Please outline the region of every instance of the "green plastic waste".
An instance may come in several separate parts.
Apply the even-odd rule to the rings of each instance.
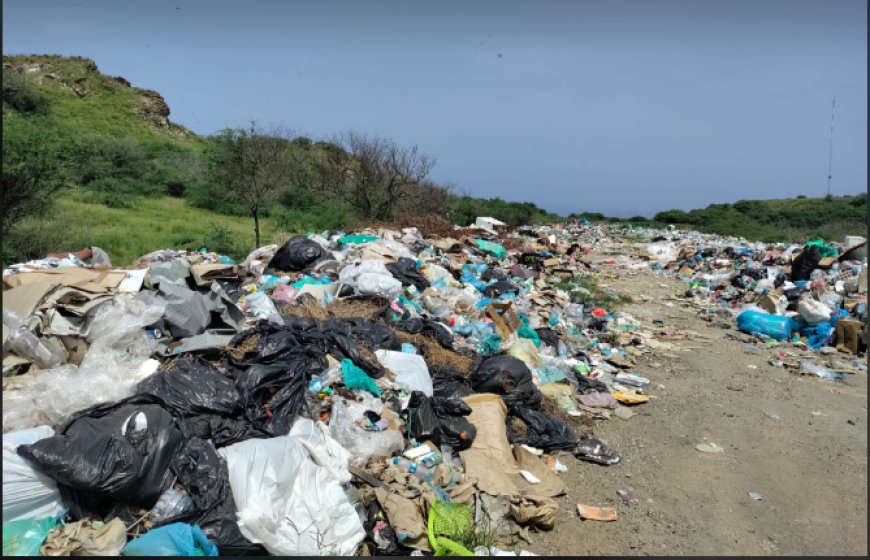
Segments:
[[[541,341],[539,336],[534,329],[526,325],[517,330],[517,335],[522,338],[530,339],[536,347],[540,347]]]
[[[365,390],[376,396],[380,396],[382,392],[373,379],[370,378],[363,370],[358,367],[349,359],[343,359],[341,363],[344,385],[350,389],[357,388]]]
[[[499,349],[502,340],[500,335],[496,334],[491,334],[477,344],[476,349],[478,353],[484,356],[489,356],[495,354]]]
[[[819,248],[822,258],[827,257],[838,256],[838,250],[825,244],[823,240],[819,239],[818,240],[814,240],[807,243],[808,246],[816,246]]]
[[[41,556],[40,549],[50,532],[58,523],[61,517],[13,521],[3,524],[2,530],[3,536],[3,556]]]
[[[481,239],[475,239],[475,243],[476,243],[479,249],[494,256],[495,258],[499,259],[503,259],[506,255],[506,249],[501,245],[497,243],[492,242]]]
[[[342,244],[361,244],[368,243],[374,241],[378,239],[376,236],[364,234],[350,234],[343,237],[338,241]]]

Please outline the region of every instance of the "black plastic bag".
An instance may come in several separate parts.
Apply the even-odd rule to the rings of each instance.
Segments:
[[[343,321],[351,326],[351,337],[354,342],[363,346],[370,350],[382,349],[387,350],[401,350],[401,343],[393,331],[386,325],[369,321],[362,318],[348,318]]]
[[[57,435],[18,448],[18,454],[28,460],[38,470],[69,489],[67,495],[80,506],[79,510],[103,510],[115,500],[128,504],[148,508],[152,507],[170,482],[170,464],[183,443],[182,435],[171,414],[149,396],[135,396],[116,403],[100,404],[76,413],[58,430]]]
[[[284,361],[273,364],[252,365],[239,376],[237,387],[242,396],[245,416],[254,427],[272,436],[280,436],[288,433],[304,402],[306,389],[310,378],[308,362],[304,355],[305,351],[300,348],[297,352],[297,359]]]
[[[303,236],[298,235],[293,237],[281,246],[269,262],[267,268],[276,270],[285,271],[299,272],[318,261],[332,258],[332,255],[323,249],[318,243]]]
[[[530,370],[521,360],[509,355],[498,355],[482,360],[469,376],[469,380],[473,390],[479,393],[489,392],[502,395],[502,399],[509,408],[519,405],[534,408],[538,408],[543,397],[534,384]]]
[[[791,279],[799,281],[809,279],[812,272],[816,269],[818,264],[822,257],[819,247],[815,245],[806,245],[792,263],[791,268]]]
[[[547,452],[560,449],[574,449],[577,442],[577,437],[573,430],[566,424],[541,412],[522,406],[517,406],[512,409],[507,421],[508,440],[513,444],[522,444],[541,449]],[[520,436],[513,433],[510,420],[511,416],[518,416],[528,428],[526,436]]]
[[[431,319],[415,318],[397,321],[391,323],[393,327],[411,334],[421,334],[435,339],[442,347],[453,350],[453,338],[451,332],[443,325]]]
[[[428,397],[420,391],[413,391],[408,404],[408,423],[411,434],[418,441],[430,440],[437,445],[448,445],[457,450],[467,449],[473,441],[477,431],[472,424],[464,417],[471,413],[471,408],[459,398],[455,397],[445,399]]]
[[[201,415],[187,418],[179,421],[179,426],[186,439],[197,437],[203,439],[211,439],[217,448],[226,446],[252,438],[266,438],[271,436],[253,426],[247,419],[237,419],[227,418],[215,415]]]
[[[137,393],[151,395],[157,398],[169,410],[178,417],[185,417],[203,414],[216,414],[231,417],[241,410],[241,399],[233,381],[221,373],[204,359],[178,359],[174,364],[174,369],[158,371],[138,384]]]
[[[430,286],[429,282],[420,272],[417,268],[414,260],[406,257],[402,257],[396,263],[388,263],[385,265],[387,269],[393,277],[401,282],[403,286],[414,285],[416,289],[421,292]]]
[[[541,341],[554,349],[558,348],[558,346],[560,339],[558,334],[553,330],[549,328],[539,328],[534,330],[538,335]]]
[[[487,286],[484,291],[484,295],[489,298],[493,298],[505,293],[517,292],[518,288],[514,283],[509,280],[500,280]]]
[[[444,398],[457,397],[461,398],[472,394],[471,388],[465,376],[454,368],[448,365],[442,365],[435,370],[431,375],[433,386],[433,396],[439,398]]]

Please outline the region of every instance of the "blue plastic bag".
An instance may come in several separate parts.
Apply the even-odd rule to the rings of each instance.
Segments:
[[[2,527],[3,539],[3,556],[41,556],[40,549],[52,529],[57,525],[62,516],[61,517],[21,520],[4,523]]]
[[[218,556],[218,550],[215,544],[211,543],[198,525],[191,525],[184,523],[173,523],[152,530],[137,538],[130,541],[123,550],[123,556]]]
[[[774,315],[762,312],[751,310],[747,310],[739,314],[736,319],[737,327],[741,331],[749,333],[759,333],[768,336],[777,340],[785,340],[791,335],[793,328],[792,320],[787,317]]]

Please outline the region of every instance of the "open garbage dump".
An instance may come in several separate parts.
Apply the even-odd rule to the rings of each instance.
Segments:
[[[626,230],[586,222],[495,231],[487,222],[443,237],[408,227],[301,235],[253,251],[242,264],[211,252],[156,251],[127,269],[86,265],[75,254],[11,266],[3,274],[3,547],[10,555],[527,555],[535,534],[565,521],[565,459],[573,454],[576,468],[618,469],[622,453],[594,434],[598,422],[635,415],[638,407],[655,406],[655,372],[637,370],[636,357],[667,346],[672,334],[598,301],[581,280],[600,276],[604,264],[620,275],[647,267],[690,283],[678,296],[693,303],[705,317],[739,333],[746,343],[785,367],[831,379],[861,370],[867,330],[866,242],[837,248],[820,242],[788,247],[675,231],[630,231],[646,240],[643,249],[596,265],[588,253],[618,243]],[[571,504],[578,519],[617,521],[616,508]]]

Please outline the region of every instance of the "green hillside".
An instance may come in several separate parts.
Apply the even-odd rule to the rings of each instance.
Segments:
[[[243,255],[254,248],[252,221],[246,208],[207,174],[207,154],[216,139],[199,136],[169,119],[170,109],[157,92],[132,86],[125,78],[102,75],[94,61],[79,57],[37,56],[3,56],[4,208],[13,186],[28,185],[27,180],[37,177],[42,194],[4,217],[3,263],[39,257],[50,251],[73,250],[92,244],[103,247],[120,264],[130,263],[137,256],[159,248],[180,248],[189,244],[232,238],[218,243],[235,256]],[[350,227],[376,218],[360,213],[359,207],[316,187],[315,163],[329,153],[341,152],[353,162],[353,157],[331,143],[300,137],[287,140],[286,153],[298,170],[278,196],[260,211],[266,242],[293,232]],[[406,213],[435,213],[464,226],[478,215],[497,215],[512,225],[559,218],[531,204],[449,195],[446,190],[437,206],[398,208]],[[391,218],[381,211],[378,220]],[[415,197],[430,202],[434,197]],[[439,187],[427,181],[426,188]]]

